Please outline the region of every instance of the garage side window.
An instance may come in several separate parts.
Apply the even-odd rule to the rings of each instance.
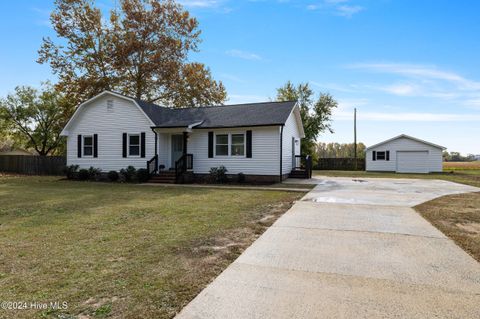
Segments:
[[[390,152],[388,151],[378,151],[374,152],[374,160],[384,160],[389,161],[390,159]]]

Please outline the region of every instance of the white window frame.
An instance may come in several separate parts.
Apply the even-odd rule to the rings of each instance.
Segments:
[[[94,139],[93,135],[83,135],[82,138],[82,156],[85,157],[93,157],[94,153]],[[87,138],[91,138],[91,145],[90,145],[92,152],[91,150],[91,155],[86,155],[85,152],[85,139]]]
[[[235,157],[245,157],[246,155],[246,136],[245,132],[241,132],[237,133],[230,133],[229,144],[229,152],[230,156]],[[233,141],[233,135],[242,135],[243,137],[243,155],[234,155],[230,153],[232,153]]]
[[[221,158],[228,157],[230,153],[229,149],[230,143],[230,138],[229,133],[215,133],[214,140],[214,151],[215,157],[219,157]],[[225,155],[218,155],[217,152],[217,136],[222,136],[225,135],[227,136],[227,144],[218,144],[221,145],[226,145],[227,147],[227,154]]]
[[[386,161],[386,155],[387,151],[377,151],[376,154],[376,160],[379,161]],[[383,159],[379,159],[378,156],[379,153],[383,153],[384,154]]]
[[[223,158],[229,157],[238,158],[245,158],[246,156],[246,132],[242,131],[244,132],[233,132],[227,133],[219,132],[214,134],[214,157]],[[231,149],[233,145],[232,142],[232,135],[243,135],[244,154],[242,155],[232,155]],[[217,155],[217,135],[227,135],[227,144],[226,144],[228,149],[227,151],[227,155]],[[226,145],[224,144],[219,144],[222,145]]]
[[[128,157],[140,157],[141,155],[141,134],[139,133],[130,133],[132,134],[128,134],[127,146],[128,150]],[[130,145],[131,147],[130,141],[130,137],[133,136],[138,136],[138,151],[139,149],[138,155],[134,155],[130,154]],[[137,144],[132,144],[132,146],[137,146]]]

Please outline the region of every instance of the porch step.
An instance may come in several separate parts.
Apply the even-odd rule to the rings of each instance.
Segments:
[[[295,169],[294,171],[293,169],[289,175],[289,178],[308,178],[308,174],[307,170],[303,169]]]
[[[162,171],[157,174],[153,175],[152,175],[149,181],[151,183],[168,183],[172,184],[176,182],[175,173],[174,171]]]

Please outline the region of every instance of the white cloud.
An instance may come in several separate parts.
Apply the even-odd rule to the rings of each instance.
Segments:
[[[321,83],[314,81],[312,81],[308,82],[322,90],[331,90],[340,92],[351,93],[355,93],[358,91],[355,87],[354,85],[346,85],[335,83]]]
[[[350,0],[324,0],[325,3],[330,4],[339,4],[348,2]]]
[[[360,6],[356,5],[352,6],[353,5],[341,5],[336,8],[336,11],[337,15],[343,16],[349,18],[350,18],[355,14],[360,12],[364,10],[364,8]]]
[[[35,23],[40,26],[45,26],[51,28],[52,28],[51,21],[50,23],[50,18],[51,10],[49,9],[45,9],[36,7],[32,7],[31,10],[36,13],[36,14],[38,17],[39,18],[35,20]]]
[[[460,88],[468,90],[480,90],[480,82],[472,81],[465,78],[455,73],[441,70],[434,66],[394,63],[358,63],[346,66],[349,68],[356,69],[363,69],[371,71],[394,74],[401,75],[413,78],[422,79],[441,80],[455,83],[460,86]]]
[[[222,73],[218,75],[222,78],[222,79],[227,80],[238,83],[245,83],[246,81],[237,76],[230,74],[226,73]]]
[[[464,105],[470,108],[479,109],[480,109],[480,98],[477,98],[473,99],[468,99],[464,101]]]
[[[381,84],[361,84],[356,86],[350,85],[350,87],[358,89],[356,93],[361,93],[367,91],[379,91],[397,96],[407,97],[422,97],[433,98],[440,102],[447,102],[453,106],[466,107],[478,109],[480,106],[480,82],[465,77],[457,73],[443,70],[435,66],[416,64],[394,63],[357,63],[345,66],[346,68],[379,73],[389,76],[394,76],[394,82],[390,84],[385,84],[386,81],[391,81],[391,79],[383,80]]]
[[[221,4],[219,3],[222,1],[214,0],[181,0],[183,1],[179,1],[179,3],[186,7],[189,7],[206,8],[216,7]]]
[[[354,99],[344,99],[342,98],[338,100],[338,108],[335,110],[340,113],[345,112],[353,114],[353,108],[367,105],[369,102],[369,100],[364,98]]]
[[[455,122],[480,121],[480,114],[462,114],[444,113],[400,112],[395,113],[375,112],[366,112],[358,111],[357,116],[358,120],[369,121],[405,122]],[[334,114],[336,120],[352,120],[352,112],[344,111],[339,111]]]
[[[232,49],[225,52],[226,54],[230,56],[247,60],[262,60],[261,56],[257,55],[257,54],[240,50],[236,49]]]
[[[350,0],[325,0],[312,4],[306,5],[306,9],[311,11],[316,10],[324,10],[332,13],[336,15],[345,17],[350,18],[355,14],[360,12],[364,10],[364,7],[358,5],[350,4]]]
[[[415,85],[409,84],[394,84],[382,88],[382,90],[388,93],[404,96],[414,95],[417,91],[418,89]]]

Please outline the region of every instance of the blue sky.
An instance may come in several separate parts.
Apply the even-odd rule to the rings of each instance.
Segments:
[[[327,142],[351,142],[353,138],[352,128],[353,108],[358,108],[358,140],[368,145],[402,133],[409,134],[447,147],[449,151],[480,154],[480,21],[478,17],[480,2],[470,1],[425,0],[421,1],[399,0],[318,0],[314,1],[262,0],[241,1],[217,0],[183,0],[183,4],[199,20],[202,37],[199,53],[192,54],[191,59],[209,65],[215,78],[223,81],[227,88],[231,103],[264,101],[275,97],[275,89],[289,80],[296,82],[309,82],[316,92],[329,92],[338,99],[340,105],[333,118],[334,134],[324,133],[318,140]],[[42,36],[54,36],[47,19],[54,1],[5,1],[0,4],[1,47],[0,52],[0,95],[4,96],[17,85],[25,84],[38,86],[41,81],[53,78],[48,67],[35,63]],[[96,1],[104,8],[112,7],[113,0]]]

